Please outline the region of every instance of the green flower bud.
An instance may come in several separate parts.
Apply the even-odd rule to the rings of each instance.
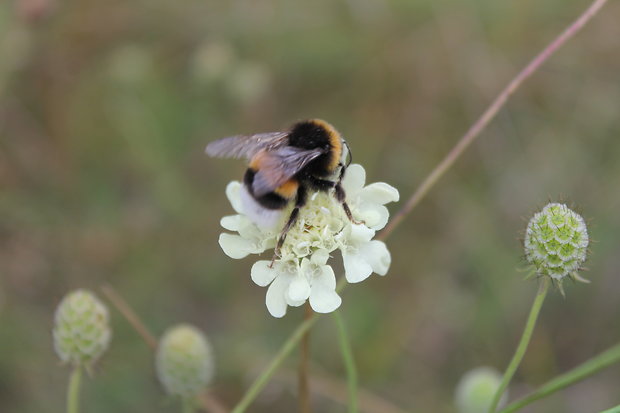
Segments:
[[[496,391],[501,383],[501,376],[495,369],[488,367],[479,367],[468,372],[462,377],[456,389],[455,396],[456,405],[458,413],[487,413]],[[505,400],[508,393],[504,393],[500,402],[500,406]]]
[[[527,228],[524,242],[526,258],[534,267],[538,275],[547,276],[559,281],[568,275],[579,280],[577,272],[585,260],[589,239],[585,223],[582,217],[563,204],[551,203],[546,206],[529,221]]]
[[[211,348],[204,334],[193,326],[186,324],[181,324],[167,330],[160,341],[156,356],[156,368],[158,377],[168,393],[184,397],[190,397],[195,396],[205,388],[212,378],[214,373],[214,362]]]
[[[57,308],[55,315],[55,325],[53,329],[54,347],[61,360],[76,365],[83,365],[88,367],[98,359],[108,347],[111,337],[108,311],[105,305],[90,292],[85,290],[76,290],[66,295]]]

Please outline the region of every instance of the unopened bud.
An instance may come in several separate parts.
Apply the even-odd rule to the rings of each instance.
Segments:
[[[214,361],[210,345],[203,333],[191,325],[181,324],[167,330],[160,341],[156,356],[156,367],[158,377],[168,393],[184,397],[190,397],[195,396],[205,388],[212,378],[214,373]]]
[[[568,276],[579,279],[577,272],[585,260],[589,240],[586,226],[582,217],[563,204],[555,203],[550,203],[532,217],[528,224],[524,242],[526,258],[534,267],[537,274],[543,276],[548,276],[559,281]]]
[[[105,351],[108,347],[111,337],[108,311],[105,305],[90,292],[85,290],[76,290],[66,295],[57,308],[55,315],[55,325],[53,330],[54,344],[56,352],[62,361],[76,365],[83,365],[87,367],[96,361]]]
[[[461,379],[457,387],[455,397],[456,405],[458,413],[487,413],[496,392],[501,382],[501,376],[495,369],[488,367],[478,367],[466,373]],[[500,403],[504,401],[507,396],[505,392]]]

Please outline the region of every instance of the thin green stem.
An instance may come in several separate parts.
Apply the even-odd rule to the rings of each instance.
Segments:
[[[620,362],[620,344],[617,345],[590,359],[578,366],[561,375],[554,378],[531,393],[513,402],[500,411],[500,413],[509,413],[514,412],[533,402],[565,388],[590,376],[616,363]],[[618,412],[613,409],[605,412]]]
[[[614,407],[610,409],[605,410],[599,413],[620,413],[620,405],[615,407]]]
[[[274,358],[264,371],[259,375],[245,393],[243,397],[233,409],[231,413],[241,413],[245,411],[266,385],[282,363],[295,348],[297,344],[308,330],[315,324],[318,319],[316,314],[306,320],[296,328],[290,337],[288,338]]]
[[[348,336],[345,324],[340,311],[334,311],[333,316],[337,326],[339,335],[339,343],[347,374],[347,378],[349,397],[349,402],[348,409],[349,413],[358,413],[358,402],[357,389],[358,383],[357,372],[352,350],[349,337]]]
[[[300,345],[300,359],[298,375],[299,409],[300,413],[311,413],[309,379],[310,336],[310,328],[303,335]],[[304,320],[310,320],[313,316],[313,311],[309,302],[306,302],[304,312]]]
[[[549,288],[550,282],[549,277],[544,277],[539,286],[538,292],[534,301],[520,341],[514,355],[505,372],[501,383],[494,396],[493,400],[489,409],[489,413],[494,413],[504,392],[522,360],[529,344],[539,313]]]
[[[67,413],[79,413],[79,395],[80,387],[82,372],[82,368],[79,366],[75,366],[71,374],[68,387],[67,398]]]

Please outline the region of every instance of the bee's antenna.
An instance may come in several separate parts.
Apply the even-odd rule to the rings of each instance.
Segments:
[[[346,140],[343,139],[343,141],[345,145],[347,148],[347,153],[348,151],[347,157],[348,157],[346,165],[347,168],[351,163],[352,161],[352,153],[348,144],[346,141]]]

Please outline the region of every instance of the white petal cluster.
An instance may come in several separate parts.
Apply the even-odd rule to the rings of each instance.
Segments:
[[[317,192],[310,195],[307,203],[300,211],[299,217],[288,233],[281,251],[281,257],[270,267],[271,259],[257,261],[252,267],[251,278],[258,286],[269,286],[266,296],[266,304],[269,311],[274,317],[284,317],[288,306],[300,306],[308,300],[314,311],[321,313],[332,312],[340,306],[342,298],[335,292],[336,282],[334,271],[328,263],[331,253],[337,250],[341,251],[347,281],[351,283],[362,282],[374,272],[380,275],[386,274],[392,260],[384,242],[372,239],[377,231],[388,223],[389,213],[385,204],[399,200],[399,193],[395,188],[385,183],[375,183],[365,186],[365,171],[361,165],[353,164],[348,167],[342,185],[354,218],[365,224],[353,224],[347,217],[341,205],[331,193]],[[274,248],[280,232],[290,213],[291,208],[281,211],[275,225],[264,225],[249,218],[244,208],[242,183],[235,181],[226,186],[226,194],[234,209],[239,214],[222,218],[221,223],[222,227],[237,234],[221,233],[219,243],[225,253],[232,258],[240,259],[252,254],[259,254]]]

